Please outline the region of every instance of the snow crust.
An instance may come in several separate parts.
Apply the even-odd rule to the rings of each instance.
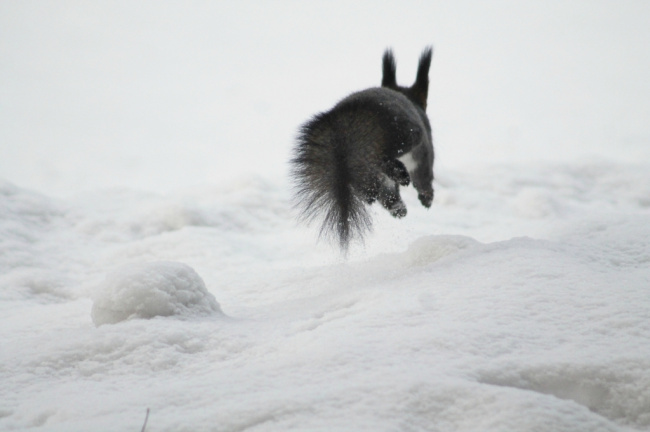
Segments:
[[[377,227],[365,246],[357,245],[344,262],[328,244],[316,244],[316,233],[296,225],[291,216],[288,184],[283,180],[241,179],[226,188],[191,189],[175,195],[145,194],[135,191],[85,193],[71,200],[56,200],[6,183],[2,185],[0,316],[2,400],[0,426],[4,430],[121,430],[141,427],[146,408],[152,409],[147,430],[349,430],[351,424],[361,430],[496,430],[619,431],[650,430],[650,226],[646,191],[650,180],[649,166],[602,164],[491,167],[470,172],[442,170],[434,212],[418,208],[415,192],[404,195],[411,212],[406,223],[376,211]]]
[[[92,295],[93,305],[91,314],[93,322],[97,325],[113,323],[136,318],[152,318],[158,316],[201,316],[221,311],[213,295],[208,292],[202,279],[192,268],[182,263],[161,261],[143,264],[131,264],[118,269],[108,275],[104,283],[99,286]]]
[[[650,431],[650,83],[650,10],[647,2],[404,2],[380,5],[376,2],[216,2],[202,3],[66,2],[0,2],[0,347],[0,431],[139,431],[150,408],[147,431],[504,431],[615,432]],[[286,164],[298,124],[352,91],[379,84],[381,50],[392,44],[398,60],[398,82],[408,84],[423,45],[434,43],[429,106],[436,149],[436,197],[430,211],[421,207],[413,189],[402,192],[410,214],[398,221],[376,207],[373,232],[343,259],[331,245],[317,242],[317,228],[296,225]]]

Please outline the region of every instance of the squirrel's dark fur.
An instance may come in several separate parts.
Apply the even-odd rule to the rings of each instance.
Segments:
[[[398,86],[396,80],[396,63],[391,49],[384,52],[382,86],[353,93],[336,104],[331,110],[316,115],[301,127],[292,161],[292,175],[295,186],[295,201],[302,219],[307,221],[322,218],[321,235],[335,237],[343,251],[347,249],[351,240],[362,239],[373,223],[366,207],[377,200],[395,217],[404,217],[407,211],[399,192],[399,186],[406,186],[412,181],[422,205],[429,208],[433,199],[433,165],[434,155],[430,125],[426,112],[429,80],[428,76],[433,50],[429,47],[424,50],[420,58],[415,83],[410,87]]]

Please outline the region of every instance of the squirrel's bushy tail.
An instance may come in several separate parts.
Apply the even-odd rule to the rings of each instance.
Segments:
[[[298,137],[291,168],[295,189],[295,205],[300,211],[300,219],[307,222],[323,218],[319,236],[335,239],[343,251],[347,251],[350,241],[356,239],[362,239],[365,233],[370,230],[372,221],[366,207],[357,173],[352,168],[352,157],[349,153],[350,148],[345,141],[345,134],[339,133],[326,114],[321,114],[302,126]]]

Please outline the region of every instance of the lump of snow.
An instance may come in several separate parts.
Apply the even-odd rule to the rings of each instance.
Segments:
[[[132,319],[142,318],[146,319],[158,316],[205,316],[221,312],[220,307],[213,295],[208,292],[202,279],[192,268],[182,263],[161,261],[142,264],[133,264],[122,267],[109,274],[93,294],[92,319],[96,326]]]

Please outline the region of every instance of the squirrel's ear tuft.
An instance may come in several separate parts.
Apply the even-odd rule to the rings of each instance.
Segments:
[[[423,52],[420,57],[415,84],[411,88],[412,95],[421,105],[426,110],[427,103],[429,80],[428,76],[433,52],[432,47],[428,46]]]
[[[395,88],[397,87],[396,78],[396,64],[394,56],[392,51],[389,47],[384,53],[383,58],[383,68],[382,87]]]

